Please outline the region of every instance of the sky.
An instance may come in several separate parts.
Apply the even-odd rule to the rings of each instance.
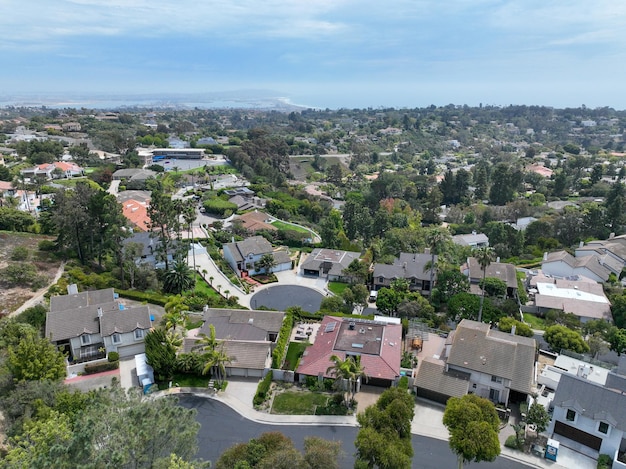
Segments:
[[[626,110],[626,2],[617,0],[181,0],[0,0],[0,95],[62,96],[101,94],[109,95],[238,92],[242,90],[267,90],[296,104],[318,108],[416,107],[453,104],[505,106],[511,104],[542,105],[561,107],[610,107]]]

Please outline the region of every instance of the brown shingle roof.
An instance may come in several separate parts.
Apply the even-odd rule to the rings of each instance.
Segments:
[[[535,339],[513,335],[490,329],[490,325],[464,319],[459,324],[453,334],[449,356],[447,361],[450,365],[496,376],[511,380],[510,389],[529,394],[534,380],[535,346]]]
[[[460,397],[468,393],[469,387],[469,376],[465,376],[461,373],[449,372],[445,372],[445,365],[442,361],[426,358],[419,361],[417,374],[414,383],[417,387],[452,397]]]

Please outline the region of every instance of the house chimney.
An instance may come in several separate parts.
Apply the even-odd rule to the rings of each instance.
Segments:
[[[98,317],[101,318],[103,317],[103,311],[101,307],[98,307],[97,310]]]

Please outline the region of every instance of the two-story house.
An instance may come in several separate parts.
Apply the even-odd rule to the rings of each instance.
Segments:
[[[545,274],[560,278],[571,277],[579,275],[589,278],[597,282],[606,282],[611,272],[611,270],[603,263],[601,258],[597,256],[587,255],[580,257],[575,257],[565,251],[556,251],[558,252],[545,253],[541,265],[541,271]]]
[[[347,268],[351,262],[360,258],[360,253],[348,251],[328,249],[316,248],[307,256],[306,260],[301,263],[301,271],[303,275],[315,277],[326,278],[330,281],[340,281],[349,278],[343,274],[343,270]]]
[[[594,458],[606,453],[615,459],[613,467],[626,467],[623,463],[615,462],[618,453],[626,451],[626,440],[624,436],[626,428],[626,371],[622,366],[608,374],[604,385],[588,379],[583,375],[562,374],[553,401],[553,417],[547,432],[562,445]]]
[[[516,270],[514,264],[501,263],[498,258],[497,262],[493,262],[488,265],[484,273],[485,278],[497,278],[505,282],[507,288],[506,295],[509,298],[516,298],[518,286]],[[478,295],[482,294],[479,285],[483,278],[483,271],[477,259],[473,257],[469,257],[466,262],[461,268],[462,273],[468,277],[470,282],[470,292]]]
[[[424,295],[430,295],[431,289],[431,267],[434,282],[436,279],[436,266],[430,266],[429,264],[432,260],[432,256],[428,253],[400,253],[400,256],[394,260],[393,264],[375,264],[373,274],[373,282],[372,289],[376,291],[384,287],[388,288],[395,279],[405,279],[409,281],[409,290],[416,291]],[[438,257],[435,256],[435,263]]]
[[[77,292],[74,286],[69,286],[70,294],[50,297],[50,310],[47,314],[45,332],[47,338],[67,353],[71,362],[82,362],[103,358],[110,352],[118,352],[121,359],[145,352],[144,337],[152,325],[150,313],[148,305],[128,307],[119,301],[112,288],[94,291]]]
[[[464,319],[449,336],[446,345],[446,370],[458,373],[465,373],[469,382],[468,392],[487,398],[495,403],[525,402],[535,386],[536,341],[532,338],[523,337],[493,329],[487,324]]]
[[[273,256],[275,264],[272,268],[272,272],[277,272],[291,269],[291,260],[287,251],[281,250],[274,250],[270,242],[261,236],[254,236],[241,241],[229,243],[223,245],[223,254],[224,258],[235,272],[240,276],[249,276],[264,273],[264,269],[257,264],[265,254],[269,254]]]

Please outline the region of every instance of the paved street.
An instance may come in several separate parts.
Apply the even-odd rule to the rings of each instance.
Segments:
[[[235,443],[244,442],[267,431],[279,431],[289,436],[298,448],[302,449],[305,436],[318,436],[326,439],[342,441],[345,453],[341,467],[346,468],[353,468],[355,451],[354,442],[358,429],[348,426],[275,425],[258,423],[246,419],[224,404],[213,399],[189,396],[180,396],[180,402],[184,407],[197,409],[197,419],[201,424],[199,435],[199,450],[198,457],[215,462],[220,454]],[[413,434],[412,441],[414,450],[413,467],[423,469],[441,469],[458,467],[456,457],[449,449],[447,441],[438,440]],[[498,469],[524,469],[530,466],[501,457],[493,463],[472,464],[471,468]]]

